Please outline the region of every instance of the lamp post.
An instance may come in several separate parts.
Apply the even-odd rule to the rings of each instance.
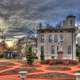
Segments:
[[[75,80],[80,80],[80,73],[78,72],[74,74],[75,78]]]
[[[25,70],[20,70],[19,73],[19,77],[21,80],[25,80],[27,77],[26,73],[27,75],[27,71]]]

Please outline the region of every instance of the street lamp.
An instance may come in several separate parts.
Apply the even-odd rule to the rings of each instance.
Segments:
[[[26,73],[28,72],[25,70],[20,70],[19,73],[19,78],[23,80],[25,80],[27,77]]]

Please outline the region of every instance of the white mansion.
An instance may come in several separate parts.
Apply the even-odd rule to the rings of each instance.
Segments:
[[[37,48],[38,53],[37,51],[37,54],[38,58],[40,59],[41,52],[42,53],[43,53],[45,57],[45,59],[52,59],[50,58],[59,59],[71,59],[75,60],[76,58],[76,40],[75,29],[76,31],[75,26],[75,16],[67,16],[66,20],[64,22],[63,20],[63,25],[56,27],[52,28],[54,27],[48,27],[43,29],[39,29],[38,32]]]

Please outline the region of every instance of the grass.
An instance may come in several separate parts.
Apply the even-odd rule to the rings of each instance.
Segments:
[[[80,73],[80,70],[76,70],[78,71],[75,71],[75,73]]]

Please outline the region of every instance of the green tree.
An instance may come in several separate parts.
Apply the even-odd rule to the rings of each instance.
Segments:
[[[78,58],[80,55],[80,47],[77,47],[76,50]]]
[[[27,58],[27,62],[29,65],[33,65],[31,64],[33,63],[35,58],[32,51],[32,47],[30,46],[28,49],[28,53],[26,57]]]
[[[80,46],[77,45],[76,48],[76,53],[79,60],[80,62]]]

